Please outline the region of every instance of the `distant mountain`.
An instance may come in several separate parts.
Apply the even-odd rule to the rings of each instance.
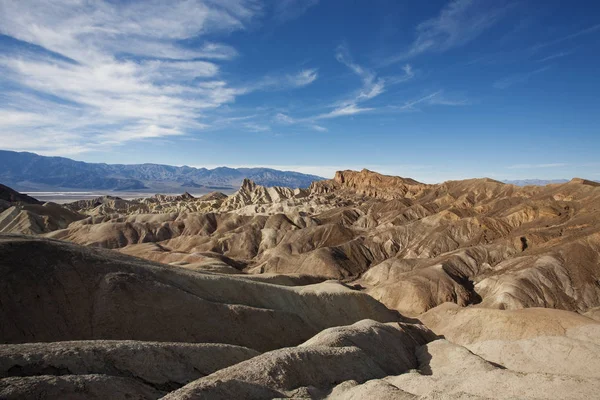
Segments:
[[[569,182],[569,179],[555,179],[551,180],[533,179],[524,179],[522,180],[502,180],[503,183],[513,184],[519,186],[525,186],[532,185],[543,186],[549,184],[559,184]]]
[[[6,151],[0,150],[0,181],[18,190],[57,190],[61,189],[84,190],[147,191],[179,192],[184,188],[215,190],[237,190],[244,179],[248,178],[260,185],[271,186],[280,186],[292,188],[306,188],[314,181],[323,180],[322,177],[289,171],[283,171],[266,168],[235,168],[221,167],[213,169],[174,166],[154,164],[139,164],[127,165],[119,164],[87,163],[60,157],[45,157],[33,153]]]

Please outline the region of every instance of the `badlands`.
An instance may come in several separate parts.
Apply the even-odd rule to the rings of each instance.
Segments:
[[[567,183],[520,187],[488,179],[455,180],[433,185],[364,170],[337,172],[333,180],[316,181],[307,189],[264,187],[247,180],[231,197],[217,192],[200,197],[159,195],[130,201],[108,196],[65,204],[44,203],[0,185],[0,399],[269,399],[273,398],[354,399],[594,399],[600,392],[600,183],[575,178]]]

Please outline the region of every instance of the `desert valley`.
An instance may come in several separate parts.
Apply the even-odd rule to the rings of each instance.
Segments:
[[[520,187],[484,178],[431,184],[364,170],[336,172],[334,179],[313,182],[308,189],[261,186],[247,179],[233,195],[214,192],[200,197],[159,195],[131,200],[108,196],[64,204],[43,203],[3,185],[0,190],[0,342],[0,398],[225,399],[307,398],[356,399],[482,399],[595,398],[600,387],[600,183],[575,178],[568,183]]]

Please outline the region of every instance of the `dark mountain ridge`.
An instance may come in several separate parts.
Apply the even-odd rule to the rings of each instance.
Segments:
[[[88,163],[61,157],[48,157],[26,152],[0,151],[0,181],[20,190],[44,189],[78,189],[131,191],[156,190],[166,191],[172,189],[179,191],[184,187],[213,189],[234,190],[240,186],[244,179],[248,178],[261,185],[300,188],[308,187],[312,182],[325,179],[318,176],[266,168],[235,168],[221,167],[213,169],[197,168],[186,166],[179,167],[159,164],[122,164]]]

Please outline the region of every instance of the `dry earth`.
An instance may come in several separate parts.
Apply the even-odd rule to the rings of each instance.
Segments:
[[[291,398],[377,399],[596,398],[600,385],[600,184],[578,178],[563,184],[519,187],[484,178],[430,185],[364,170],[338,172],[333,180],[312,183],[310,189],[265,188],[247,180],[231,197],[215,192],[197,199],[187,194],[130,200],[107,197],[61,205],[40,202],[1,186],[0,191],[0,366],[0,398],[166,398],[170,399]]]

